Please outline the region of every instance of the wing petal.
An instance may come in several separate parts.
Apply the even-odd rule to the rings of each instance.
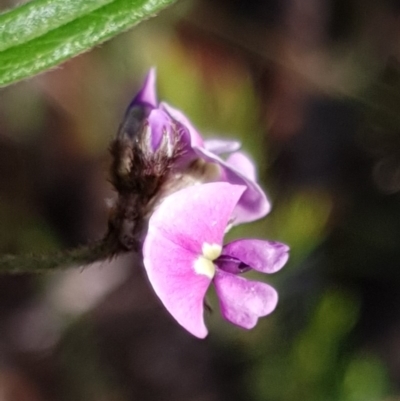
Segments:
[[[214,278],[214,282],[220,303],[221,312],[225,319],[243,328],[250,329],[256,325],[258,318],[269,314],[275,309],[278,299],[278,295],[275,289],[265,283],[247,280],[241,277],[219,270]]]

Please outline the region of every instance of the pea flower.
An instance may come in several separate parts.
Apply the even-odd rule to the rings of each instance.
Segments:
[[[265,273],[273,273],[280,269],[287,261],[289,247],[280,243],[255,239],[242,239],[223,245],[223,238],[228,226],[233,222],[234,210],[247,188],[242,185],[235,185],[225,182],[216,182],[191,186],[176,192],[166,198],[150,217],[147,235],[143,245],[144,266],[153,289],[166,308],[179,324],[196,337],[203,338],[208,334],[204,321],[204,298],[208,288],[212,282],[215,287],[223,317],[232,323],[246,329],[251,329],[256,325],[258,318],[269,314],[276,308],[278,297],[277,292],[269,284],[245,279],[239,274],[252,269]]]
[[[237,151],[241,145],[239,141],[215,139],[204,140],[187,117],[180,111],[164,103],[158,104],[155,84],[156,78],[155,69],[151,69],[147,75],[143,85],[128,107],[120,132],[132,138],[140,131],[137,127],[144,123],[147,128],[144,132],[146,148],[144,152],[156,152],[165,142],[171,148],[170,155],[174,154],[172,148],[175,144],[181,148],[179,160],[175,164],[175,177],[181,177],[185,174],[194,176],[190,183],[196,183],[220,181],[238,185],[243,185],[245,189],[234,210],[235,224],[253,221],[263,217],[270,211],[270,204],[264,192],[257,183],[254,164],[245,154]],[[230,154],[225,160],[220,156],[224,154]],[[203,162],[195,164],[195,160]],[[197,168],[195,172],[193,166]]]

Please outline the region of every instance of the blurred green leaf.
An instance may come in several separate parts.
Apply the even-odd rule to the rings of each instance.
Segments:
[[[6,85],[31,76],[52,67],[109,39],[119,33],[148,18],[168,5],[174,2],[174,0],[34,0],[15,9],[0,15],[0,85]]]
[[[389,386],[386,369],[380,360],[374,356],[366,354],[367,355],[360,355],[356,358],[352,360],[346,370],[343,382],[341,400],[346,401],[378,401],[384,399],[389,391]]]

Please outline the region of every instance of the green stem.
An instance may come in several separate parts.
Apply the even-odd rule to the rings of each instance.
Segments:
[[[31,254],[17,255],[6,255],[0,256],[0,274],[42,273],[72,267],[84,267],[95,262],[101,261],[110,257],[110,252],[106,248],[103,243],[103,242],[89,246],[84,246],[79,248],[68,250],[46,255],[35,255]]]

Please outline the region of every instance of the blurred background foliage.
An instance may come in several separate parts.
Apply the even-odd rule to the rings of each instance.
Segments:
[[[176,324],[158,302],[136,262],[127,256],[110,262],[41,277],[25,275],[0,278],[0,399],[5,400],[156,400],[387,401],[400,399],[400,199],[400,5],[399,1],[357,0],[182,0],[155,18],[48,73],[1,90],[0,97],[0,249],[2,253],[43,252],[83,244],[102,237],[107,221],[106,199],[115,197],[106,178],[110,159],[107,149],[127,105],[150,66],[157,66],[159,98],[183,110],[206,136],[237,138],[257,163],[260,180],[274,206],[271,214],[261,221],[231,230],[230,237],[251,236],[283,241],[291,246],[291,260],[281,272],[265,279],[280,290],[279,308],[249,333],[223,322],[212,294],[213,311],[207,318],[211,333],[204,342],[193,338]],[[12,1],[2,1],[4,7],[12,5]]]

